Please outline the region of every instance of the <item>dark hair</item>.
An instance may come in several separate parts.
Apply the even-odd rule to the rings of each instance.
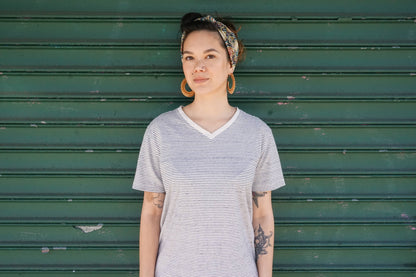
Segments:
[[[185,33],[184,42],[189,34],[194,31],[204,30],[213,31],[217,32],[217,28],[212,22],[206,21],[201,21],[199,20],[195,21],[195,19],[200,18],[206,16],[199,13],[190,12],[186,14],[182,17],[180,29],[181,29],[181,33]],[[239,49],[238,58],[238,63],[244,59],[245,52],[245,48],[242,42],[238,38],[237,32],[238,32],[233,23],[226,19],[218,17],[215,17],[215,21],[216,20],[222,23],[228,27],[236,36],[238,40]],[[224,49],[227,49],[224,41],[223,43]],[[230,59],[228,55],[226,56]]]

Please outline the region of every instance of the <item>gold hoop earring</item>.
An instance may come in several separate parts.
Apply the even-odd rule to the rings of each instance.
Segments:
[[[192,91],[187,91],[186,88],[186,78],[184,78],[181,83],[181,90],[182,94],[186,97],[190,97],[194,96],[194,91],[190,90]]]
[[[232,86],[230,87],[228,80],[227,82],[227,89],[228,93],[233,94],[235,90],[236,83],[235,78],[233,74],[233,73],[229,75],[231,78],[232,82]]]

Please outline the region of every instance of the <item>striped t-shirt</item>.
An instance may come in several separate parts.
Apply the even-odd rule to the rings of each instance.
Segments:
[[[160,225],[161,227],[155,277],[253,277],[258,276],[255,260],[254,235],[252,224],[252,191],[270,191],[285,185],[278,153],[271,129],[261,120],[238,109],[230,120],[217,131],[210,133],[191,120],[180,108],[164,113],[153,120],[147,128],[142,143],[133,184],[134,189],[152,192],[166,193]]]

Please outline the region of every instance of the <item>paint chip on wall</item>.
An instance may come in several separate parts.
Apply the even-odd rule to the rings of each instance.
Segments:
[[[80,226],[74,226],[74,228],[82,230],[84,233],[88,233],[101,229],[103,226],[104,225],[100,223],[100,224],[93,226],[95,225],[91,226],[90,225],[86,226],[88,225],[83,226],[79,225]]]

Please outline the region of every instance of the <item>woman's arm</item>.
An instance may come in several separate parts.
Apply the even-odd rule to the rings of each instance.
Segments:
[[[160,221],[164,202],[165,194],[163,193],[144,192],[144,197],[142,207],[140,229],[140,241],[139,245],[140,251],[140,277],[154,277],[154,274],[159,243],[160,225]]]
[[[274,219],[271,198],[271,190],[266,192],[253,192],[253,226],[255,238],[254,242],[258,273],[259,273],[259,277],[271,277],[273,269],[273,254],[274,246],[273,248],[274,238]]]

